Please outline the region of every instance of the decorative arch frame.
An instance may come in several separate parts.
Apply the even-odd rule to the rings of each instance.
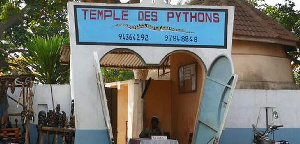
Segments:
[[[222,6],[215,7],[213,6],[178,6],[176,7],[167,5],[161,0],[154,3],[150,0],[146,0],[140,4],[127,4],[129,5],[119,4],[84,3],[70,2],[68,3],[69,25],[71,50],[70,63],[71,74],[70,75],[71,95],[74,99],[75,107],[76,134],[75,143],[97,143],[100,141],[104,143],[111,143],[108,137],[107,128],[104,121],[104,116],[102,112],[101,100],[99,98],[97,90],[97,85],[96,74],[93,62],[93,53],[96,52],[99,57],[98,61],[108,53],[116,50],[123,49],[131,51],[138,55],[145,64],[150,65],[159,65],[163,60],[167,56],[176,51],[183,51],[190,52],[200,60],[206,70],[210,70],[216,59],[221,56],[231,57],[232,37],[233,29],[234,11],[234,7]],[[222,49],[209,47],[205,48],[205,47],[198,48],[193,46],[173,47],[168,45],[160,47],[159,45],[152,46],[142,45],[144,46],[132,45],[128,46],[122,45],[105,45],[77,44],[77,33],[75,15],[75,6],[86,7],[95,7],[99,6],[112,7],[122,7],[126,6],[130,7],[141,8],[145,7],[150,8],[169,8],[173,10],[180,10],[180,8],[187,9],[200,8],[213,10],[216,9],[222,9],[228,11],[228,18],[226,30],[227,34],[226,36],[227,40],[225,42],[227,47]],[[232,62],[229,58],[232,67]]]

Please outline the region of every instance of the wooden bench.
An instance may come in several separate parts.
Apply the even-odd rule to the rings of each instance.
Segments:
[[[13,140],[16,139],[20,139],[21,135],[20,128],[2,128],[0,133],[0,137],[4,138],[8,138]]]
[[[61,136],[62,138],[62,144],[67,144],[65,143],[72,144],[73,144],[73,138],[75,135],[75,129],[73,128],[65,128],[49,127],[45,127],[37,126],[38,135],[37,142],[38,143],[43,144],[44,140],[44,136],[46,135],[47,139],[47,144],[51,143],[50,142],[50,135],[53,135],[55,137],[55,141],[52,143],[58,144],[58,136]]]

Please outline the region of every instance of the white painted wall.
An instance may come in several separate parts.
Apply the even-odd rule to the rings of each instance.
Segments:
[[[141,97],[142,95],[144,82],[141,80],[131,80],[126,82],[128,82],[128,129],[127,133],[128,135],[128,139],[135,137],[138,137],[139,133],[143,130],[143,100]]]
[[[128,138],[132,138],[132,128],[133,130],[132,126],[133,120],[134,103],[133,105],[134,97],[134,81],[132,81],[128,83]]]
[[[71,101],[70,86],[68,85],[58,85],[54,84],[56,85],[34,85],[33,87],[34,99],[33,103],[33,107],[35,114],[35,119],[33,123],[36,124],[38,123],[38,113],[39,113],[38,109],[38,105],[40,104],[47,105],[48,110],[52,110],[53,108],[52,98],[51,93],[51,86],[52,88],[52,93],[53,97],[54,107],[55,108],[57,104],[60,104],[61,110],[61,111],[65,111],[68,119],[69,119],[71,112]],[[17,107],[17,103],[8,98],[9,106],[8,111],[9,115],[11,113],[20,113],[23,109],[21,105]],[[13,95],[10,90],[9,88],[8,93],[8,95],[12,97],[17,100],[18,100],[21,90],[22,89],[18,87],[14,93]],[[14,120],[17,118],[19,122],[19,124],[21,123],[20,116],[19,116],[10,117],[10,121],[14,124]],[[21,102],[22,104],[22,100],[21,98]]]
[[[266,120],[265,115],[265,111],[264,107],[274,107],[274,110],[278,112],[279,118],[273,122],[277,125],[284,125],[284,128],[300,128],[300,110],[299,106],[300,98],[300,90],[266,90],[244,89],[236,89],[234,93],[228,115],[226,120],[225,127],[228,128],[252,128],[252,124],[256,124],[257,122],[259,128],[265,128],[265,124]],[[257,118],[260,117],[260,119]]]
[[[234,7],[230,7],[198,6],[175,6],[160,4],[149,3],[135,4],[106,4],[96,3],[98,4],[90,3],[81,3],[71,2],[68,3],[69,25],[71,49],[70,65],[71,71],[71,94],[75,101],[76,130],[102,130],[106,128],[103,118],[102,108],[100,105],[101,101],[97,98],[98,93],[96,79],[96,73],[93,64],[93,52],[96,51],[100,59],[107,53],[114,49],[119,48],[128,49],[135,52],[148,64],[159,64],[164,57],[174,51],[190,51],[202,59],[207,70],[215,59],[220,56],[226,56],[231,60],[232,35],[233,31]],[[76,36],[74,12],[74,5],[97,6],[110,6],[143,7],[181,8],[196,8],[219,9],[228,9],[228,20],[227,49],[205,48],[199,48],[189,47],[184,48],[180,47],[172,47],[128,46],[119,46],[97,45],[76,45]]]

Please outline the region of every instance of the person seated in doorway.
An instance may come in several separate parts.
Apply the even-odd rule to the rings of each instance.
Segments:
[[[162,129],[159,125],[159,120],[158,118],[154,116],[154,117],[151,118],[151,126],[150,130],[149,128],[144,129],[140,134],[139,137],[142,138],[150,138],[152,136],[160,136],[164,135],[164,132],[163,127]]]

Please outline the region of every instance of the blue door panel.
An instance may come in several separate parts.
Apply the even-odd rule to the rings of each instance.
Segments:
[[[200,111],[201,111],[199,115],[198,116],[198,120],[215,129],[218,130],[219,126],[219,116],[217,115],[219,110],[219,104],[218,104],[221,98],[222,94],[224,90],[224,86],[221,85],[210,80],[211,79],[206,79],[205,85],[209,85],[205,87],[204,86],[203,95],[201,101]]]
[[[206,133],[204,136],[203,133],[197,133],[198,135],[197,134],[196,139],[197,143],[194,144],[209,144],[213,142],[215,140],[213,139],[212,139],[211,135],[215,135],[216,131],[212,131],[211,128],[206,125],[202,123],[200,123],[199,126],[199,131],[206,132]]]
[[[201,99],[201,102],[197,119],[196,127],[194,137],[193,144],[213,144],[218,143],[219,138],[222,130],[221,130],[224,124],[226,114],[228,110],[228,106],[230,102],[230,98],[233,89],[232,85],[235,85],[236,79],[231,68],[231,62],[227,57],[222,57],[218,59],[211,67],[207,75],[205,80],[204,87]]]
[[[233,74],[233,70],[231,68],[231,63],[228,58],[224,57],[222,57],[218,59],[212,66],[208,72],[208,76],[209,76],[213,79],[218,81],[219,82],[227,84]]]

